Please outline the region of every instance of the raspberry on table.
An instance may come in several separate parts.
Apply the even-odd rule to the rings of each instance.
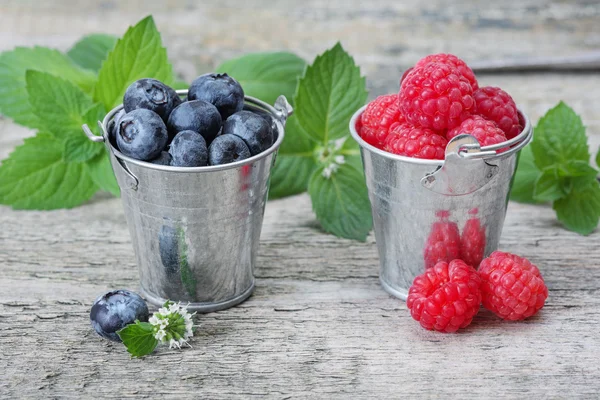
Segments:
[[[440,262],[415,278],[408,294],[407,305],[411,312],[411,316],[425,329],[443,332],[454,332],[469,325],[474,317],[478,312],[481,304],[480,278],[475,269],[468,265],[462,260],[457,259],[449,262]]]
[[[424,260],[425,268],[431,268],[441,261],[449,262],[460,257],[460,236],[458,227],[456,223],[448,220],[448,211],[443,211],[437,214],[441,219],[432,225],[431,231],[425,244],[424,253]]]
[[[482,147],[505,142],[507,139],[503,131],[492,121],[486,119],[478,115],[474,115],[464,120],[458,127],[448,131],[446,137],[448,141],[460,134],[469,134],[475,137]]]
[[[481,225],[480,219],[475,214],[472,218],[468,219],[463,228],[460,244],[460,258],[473,267],[477,268],[482,260],[484,255],[486,244],[486,230]]]
[[[418,127],[416,127],[409,123],[404,123],[400,124],[393,124],[385,141],[383,149],[394,154],[410,157],[425,159],[436,159],[440,160],[444,159],[447,140],[442,136],[430,129]]]
[[[378,148],[382,148],[389,133],[390,127],[396,123],[400,123],[404,122],[404,118],[399,110],[397,93],[389,95],[383,95],[378,97],[369,104],[361,116],[360,121],[361,126],[359,133],[366,142]]]
[[[474,92],[473,96],[476,102],[477,114],[482,116],[489,120],[494,121],[500,129],[504,132],[507,139],[511,139],[518,135],[522,129],[517,108],[515,102],[508,93],[497,87],[486,86],[479,89]]]
[[[463,60],[452,54],[439,53],[441,54],[435,54],[429,55],[423,58],[416,63],[415,67],[419,67],[432,62],[436,62],[446,64],[457,69],[461,75],[467,79],[470,83],[474,91],[478,89],[478,84],[477,80],[473,71]]]
[[[482,280],[482,296],[483,306],[504,320],[522,320],[533,315],[543,307],[548,296],[548,290],[538,268],[525,258],[504,252],[496,251],[481,262],[478,272]]]
[[[475,112],[475,101],[473,97],[473,87],[467,78],[463,77],[457,69],[449,65],[436,62],[431,62],[419,67],[414,67],[402,82],[399,96],[400,108],[407,121],[415,125],[439,131],[454,128]]]

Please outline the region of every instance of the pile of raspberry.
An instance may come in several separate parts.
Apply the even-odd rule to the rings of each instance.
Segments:
[[[407,304],[413,318],[425,329],[443,332],[454,332],[469,325],[482,305],[502,319],[515,321],[527,318],[535,314],[543,307],[548,296],[548,290],[538,268],[525,258],[501,251],[497,251],[481,261],[477,270],[462,259],[444,260],[438,261],[434,266],[427,268],[424,273],[415,278],[407,299]]]
[[[359,119],[356,130],[367,143],[391,153],[404,156],[426,159],[443,159],[446,146],[449,140],[462,133],[472,134],[484,146],[501,143],[518,135],[522,130],[516,105],[511,96],[498,87],[480,87],[472,70],[464,61],[451,54],[436,54],[425,57],[403,75],[399,93],[380,96],[369,104]]]

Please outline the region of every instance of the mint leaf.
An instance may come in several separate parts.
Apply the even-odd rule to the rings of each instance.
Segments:
[[[157,30],[153,18],[149,15],[133,27],[129,28],[123,37],[118,41],[99,71],[98,80],[94,94],[94,99],[104,105],[107,111],[122,103],[122,98],[128,86],[139,78],[153,78],[161,81],[168,85],[171,84],[173,76],[172,67],[168,60],[166,49],[162,45],[160,34]]]
[[[73,133],[66,137],[63,156],[66,162],[84,162],[90,160],[103,151],[105,146],[101,143],[91,141],[87,137],[80,129],[79,132],[74,131]],[[100,135],[97,121],[102,120],[105,114],[104,107],[100,104],[96,104],[83,115],[83,121],[93,130],[96,135]]]
[[[367,92],[365,88],[365,78],[360,76],[360,70],[352,58],[338,42],[332,49],[317,57],[312,65],[307,67],[304,76],[300,79],[295,99],[296,113],[299,123],[313,140],[327,145],[331,141],[346,136],[349,132],[348,127],[349,121],[354,112],[366,102]]]
[[[312,202],[312,206],[320,223],[324,230],[340,237],[364,241],[372,227],[372,215],[366,187],[362,173],[351,165],[343,164],[327,178],[324,167],[317,169],[313,174],[309,183],[308,189]]]
[[[551,167],[546,169],[545,169],[537,179],[534,185],[533,197],[536,201],[545,202],[551,202],[562,198],[566,196],[570,190],[564,180],[559,177],[558,172],[556,168]]]
[[[86,172],[84,165],[77,163],[66,163],[63,159],[63,142],[47,133],[38,133],[35,137],[26,139],[23,145],[17,147],[3,163],[0,167],[0,204],[10,205],[16,209],[42,209],[47,210],[61,208],[70,208],[81,204],[91,198],[93,194],[97,191],[97,187]]]
[[[527,203],[535,203],[540,202],[533,197],[535,183],[541,174],[541,171],[536,167],[531,146],[530,144],[520,151],[518,162],[518,167],[516,172],[514,178],[510,194],[510,199],[518,202]]]
[[[117,37],[106,34],[90,34],[79,40],[67,53],[68,57],[83,68],[95,71],[99,71],[103,61],[105,60],[108,54],[114,47],[117,41]]]
[[[558,175],[561,177],[596,177],[598,171],[590,165],[588,161],[575,160],[571,160],[566,163],[557,166],[558,170]]]
[[[314,149],[314,143],[309,140],[299,124],[296,117],[293,114],[287,121],[285,138],[280,147],[274,167],[271,173],[271,182],[269,192],[269,199],[274,199],[293,195],[306,191],[310,177],[316,168],[316,165],[313,153]]]
[[[136,320],[134,324],[130,324],[117,332],[123,343],[126,347],[128,352],[134,357],[141,357],[152,353],[158,344],[157,340],[154,336],[154,329],[153,325],[147,322],[141,322]]]
[[[107,152],[101,152],[101,153],[89,161],[85,164],[87,172],[95,184],[102,190],[110,193],[117,197],[120,195],[120,190],[113,171],[110,161],[109,156]]]
[[[302,74],[306,65],[305,61],[293,53],[285,52],[271,52],[269,53],[252,53],[224,62],[217,68],[217,72],[226,73],[238,80],[242,86],[246,95],[252,96],[260,99],[272,105],[279,95],[284,95],[291,101],[296,89],[298,79]]]
[[[583,235],[587,235],[593,232],[597,227],[600,217],[600,186],[595,179],[591,179],[587,185],[574,185],[570,195],[553,203],[553,207],[557,214],[558,219],[564,224],[567,229],[571,230]]]
[[[56,50],[40,47],[32,48],[19,48],[0,54],[0,113],[9,117],[19,124],[32,128],[44,128],[45,124],[40,122],[31,109],[26,88],[26,70],[32,70],[40,71],[60,76],[64,79],[68,80],[87,92],[92,92],[95,81],[95,76],[92,72],[79,67],[65,55]]]
[[[589,162],[590,157],[585,129],[579,116],[568,106],[561,101],[557,106],[547,112],[539,121],[535,131],[535,137],[531,145],[537,167],[541,169],[558,164],[565,164],[572,160],[577,160]]]

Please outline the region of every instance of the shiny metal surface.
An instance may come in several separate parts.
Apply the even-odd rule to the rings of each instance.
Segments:
[[[480,147],[476,139],[468,134],[459,135],[448,144],[445,160],[422,160],[387,153],[364,142],[355,129],[357,118],[364,112],[365,106],[355,113],[350,123],[350,130],[353,137],[360,145],[362,158],[372,211],[376,239],[380,262],[380,278],[383,288],[391,294],[405,300],[413,279],[438,259],[440,253],[452,260],[459,257],[461,249],[460,236],[468,226],[480,233],[481,247],[475,257],[479,260],[497,249],[504,221],[512,179],[517,166],[518,151],[531,140],[533,130],[527,117],[521,112],[525,125],[523,131],[507,150],[497,146]]]
[[[251,158],[227,165],[187,168],[156,165],[126,157],[110,144],[108,133],[110,120],[123,106],[111,110],[102,122],[103,136],[119,186],[139,270],[142,294],[153,304],[161,305],[167,300],[189,302],[189,310],[201,312],[217,311],[236,305],[250,296],[254,287],[253,271],[258,249],[271,169],[278,149],[283,139],[285,122],[293,110],[282,95],[273,107],[253,98],[246,97],[246,108],[266,112],[271,115],[277,139],[270,149]],[[178,91],[182,96],[187,91]]]

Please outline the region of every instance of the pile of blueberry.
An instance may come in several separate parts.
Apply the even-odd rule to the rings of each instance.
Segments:
[[[189,88],[187,99],[183,100],[179,97],[174,89],[155,79],[140,79],[129,86],[123,98],[123,109],[116,115],[110,128],[111,142],[126,156],[156,164],[180,167],[194,167],[225,164],[245,159],[260,153],[269,148],[276,140],[270,117],[250,111],[244,110],[244,92],[239,82],[226,74],[211,73],[200,76],[194,80]]]

